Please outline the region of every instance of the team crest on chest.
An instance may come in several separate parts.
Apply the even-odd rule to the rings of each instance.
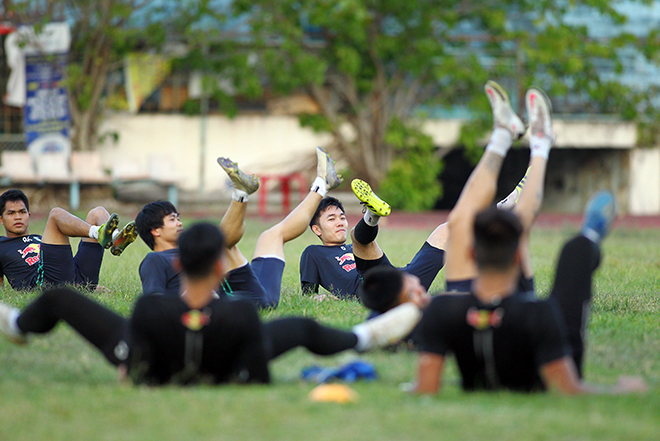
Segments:
[[[206,312],[201,311],[197,310],[191,310],[181,315],[181,320],[182,324],[192,331],[198,331],[210,322],[210,315]]]
[[[497,328],[500,326],[504,312],[503,308],[498,308],[494,311],[477,309],[477,308],[472,307],[467,310],[466,321],[470,326],[478,330],[484,330],[490,328]]]

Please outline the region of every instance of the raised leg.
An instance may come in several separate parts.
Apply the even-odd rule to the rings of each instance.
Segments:
[[[105,208],[99,206],[93,209],[89,212],[85,221],[73,215],[62,208],[56,207],[50,211],[42,239],[43,243],[58,244],[69,244],[69,237],[81,237],[88,242],[97,242],[97,240],[89,237],[90,227],[93,225],[100,226],[111,216]]]

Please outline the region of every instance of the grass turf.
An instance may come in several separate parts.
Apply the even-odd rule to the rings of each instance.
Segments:
[[[660,230],[617,230],[604,243],[604,262],[596,277],[585,369],[587,381],[612,384],[620,374],[642,375],[650,384],[649,394],[638,396],[605,396],[563,397],[556,394],[461,393],[455,366],[449,362],[444,391],[437,397],[414,397],[399,391],[399,384],[415,379],[416,354],[405,351],[381,351],[359,356],[376,365],[380,380],[352,384],[360,397],[358,403],[347,405],[312,403],[306,398],[313,385],[298,380],[301,369],[311,364],[336,365],[357,357],[354,353],[322,358],[297,350],[271,363],[273,386],[174,387],[153,388],[119,385],[115,371],[100,354],[65,325],[59,325],[51,335],[34,337],[26,347],[18,347],[0,338],[0,440],[115,439],[165,440],[174,439],[245,439],[322,440],[329,439],[592,440],[656,440],[660,431],[660,313],[658,298],[660,283]],[[345,329],[364,319],[365,310],[354,301],[326,301],[318,303],[300,294],[298,278],[298,259],[304,247],[318,240],[310,233],[286,245],[287,260],[280,308],[262,313],[264,319],[302,314]],[[88,294],[100,302],[127,316],[139,291],[138,264],[149,249],[139,241],[118,258],[106,253],[100,281],[110,292]],[[564,229],[539,229],[533,233],[532,248],[538,290],[541,296],[548,293],[559,248],[572,232]],[[415,230],[389,230],[383,227],[378,240],[394,264],[404,265],[414,254],[429,233]],[[241,248],[249,258],[258,234],[269,225],[249,220]],[[18,293],[6,287],[0,290],[0,301],[22,307],[37,293]],[[439,291],[444,275],[440,274],[433,287]],[[42,225],[34,224],[32,231],[41,231]]]

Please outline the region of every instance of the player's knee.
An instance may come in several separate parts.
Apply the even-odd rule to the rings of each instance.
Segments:
[[[283,242],[283,236],[281,226],[276,225],[264,231],[259,237],[258,242],[263,243],[268,243],[266,244],[274,243]]]
[[[86,222],[93,225],[100,225],[104,223],[109,217],[109,213],[105,208],[101,206],[97,206],[89,211],[86,218]]]
[[[55,207],[50,210],[49,214],[48,219],[49,220],[53,219],[54,220],[59,218],[69,213],[67,211],[59,207]]]

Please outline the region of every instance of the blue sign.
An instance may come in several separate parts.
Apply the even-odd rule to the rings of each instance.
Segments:
[[[64,83],[66,76],[67,54],[54,54],[50,55],[38,55],[26,56],[26,104],[24,110],[24,132],[28,149],[32,154],[49,153],[64,153],[68,155],[71,149],[69,134],[71,123],[67,89]]]

